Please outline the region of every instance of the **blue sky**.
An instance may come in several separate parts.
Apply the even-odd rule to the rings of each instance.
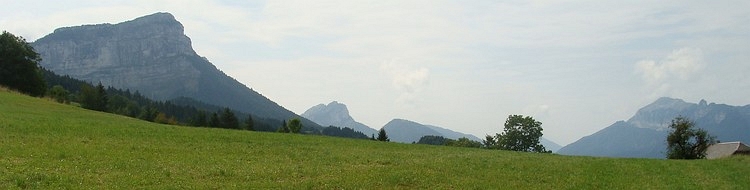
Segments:
[[[640,108],[664,95],[694,102],[704,99],[710,102],[744,105],[749,104],[750,82],[746,76],[750,71],[750,1],[520,1],[253,1],[238,3],[234,1],[179,1],[157,0],[103,1],[2,1],[0,28],[34,41],[59,27],[101,23],[118,23],[156,12],[171,12],[185,27],[185,32],[191,39],[195,50],[229,75],[294,112],[301,113],[311,106],[336,100],[346,104],[355,119],[377,129],[394,118],[403,118],[481,136],[501,132],[503,121],[511,114],[530,115],[543,123],[545,137],[563,145],[595,132],[619,120],[626,120]]]

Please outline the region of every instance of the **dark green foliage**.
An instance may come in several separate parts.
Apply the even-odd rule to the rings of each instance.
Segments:
[[[100,111],[108,111],[107,106],[109,97],[108,96],[106,91],[100,81],[96,87],[96,97],[97,95],[96,102],[96,106],[95,110]]]
[[[255,131],[255,127],[253,126],[255,126],[254,121],[251,114],[248,114],[248,118],[245,120],[245,124],[244,129],[246,130]]]
[[[330,126],[325,128],[322,132],[323,135],[328,136],[332,136],[350,138],[367,139],[370,138],[363,133],[352,129],[347,127],[341,128],[334,126]]]
[[[449,139],[446,143],[447,146],[466,147],[474,148],[478,148],[482,147],[482,143],[475,141],[469,139],[465,137],[462,137],[457,140],[455,140]]]
[[[109,100],[106,106],[108,112],[131,117],[137,118],[148,121],[154,121],[160,113],[164,114],[163,118],[173,119],[179,124],[206,127],[212,126],[209,121],[211,112],[205,110],[223,110],[223,108],[184,97],[162,102],[149,99],[142,95],[137,91],[133,93],[128,90],[121,90],[110,87],[106,89],[106,93]],[[61,86],[70,92],[69,97],[71,101],[78,101],[83,107],[84,94],[89,94],[89,98],[94,98],[97,90],[90,84],[86,82],[66,76],[60,76],[48,70],[42,69],[43,77],[48,84],[55,86]],[[282,121],[268,118],[257,118],[253,118],[254,130],[271,132],[276,131],[276,125]],[[249,114],[231,110],[236,118],[249,117]],[[92,99],[90,104],[93,105],[97,102]],[[83,94],[84,89],[88,92]],[[221,118],[219,118],[219,125],[221,122]],[[219,127],[218,124],[213,127]],[[314,134],[315,133],[314,128],[312,128]]]
[[[38,63],[41,59],[31,46],[26,41],[24,38],[16,36],[4,30],[0,37],[0,85],[6,86],[11,89],[17,90],[23,93],[33,96],[44,96],[46,89],[46,85],[39,67]]]
[[[158,116],[159,112],[156,108],[152,107],[144,106],[140,108],[140,113],[138,117],[138,118],[142,120],[149,121],[153,122],[157,116]]]
[[[420,144],[440,145],[446,145],[446,144],[450,139],[440,136],[427,135],[422,137],[421,137],[418,142],[415,143]]]
[[[55,85],[49,90],[48,91],[49,96],[59,103],[63,103],[70,104],[69,91],[64,88],[60,85]]]
[[[542,132],[541,122],[536,121],[532,117],[528,116],[525,117],[521,115],[510,115],[507,119],[504,126],[504,131],[500,134],[496,134],[495,141],[496,145],[487,148],[498,149],[516,151],[549,153],[552,151],[547,151],[544,146],[540,144],[539,139],[543,135]],[[493,143],[485,139],[485,145]]]
[[[208,126],[208,121],[207,117],[208,117],[205,111],[199,111],[191,120],[191,125],[194,126],[199,127]]]
[[[380,141],[384,141],[389,142],[390,140],[387,135],[385,130],[382,128],[381,128],[378,133],[377,140]]]
[[[108,101],[106,91],[104,91],[103,87],[100,82],[95,88],[89,85],[85,85],[81,86],[81,89],[79,102],[83,108],[98,111],[103,111],[103,112],[107,111],[107,105]]]
[[[209,127],[215,127],[213,128],[219,127],[221,126],[221,122],[218,114],[214,112],[210,117],[209,122]]]
[[[288,133],[290,132],[290,128],[289,130],[286,120],[283,120],[282,123],[282,125],[278,128],[276,132],[284,133]]]
[[[486,148],[491,148],[489,149],[495,148],[497,147],[497,143],[496,139],[492,136],[490,135],[486,135],[485,140],[483,140],[483,146]]]
[[[220,128],[235,129],[240,129],[239,122],[238,118],[235,115],[233,111],[228,108],[225,108],[221,111],[220,116]]]
[[[442,145],[450,146],[463,147],[467,147],[478,148],[482,147],[482,143],[475,141],[469,139],[465,137],[462,137],[457,140],[446,138],[442,136],[438,136],[428,135],[420,138],[420,140],[416,143],[419,144]]]
[[[107,93],[104,89],[103,85],[100,82],[96,87],[90,86],[92,85],[85,84],[80,87],[81,91],[79,97],[79,102],[83,108],[92,110],[105,112],[109,111],[107,108],[108,101],[108,97]]]
[[[715,143],[715,137],[710,136],[705,130],[695,128],[695,123],[684,117],[680,116],[674,118],[669,126],[671,130],[667,137],[667,159],[701,159],[705,158],[706,150],[711,144]]]
[[[298,118],[294,118],[290,120],[287,127],[291,133],[300,133],[303,126],[302,127],[301,120]]]

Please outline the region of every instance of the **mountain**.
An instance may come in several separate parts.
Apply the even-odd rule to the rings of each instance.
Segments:
[[[227,75],[218,69],[204,57],[199,56],[193,49],[189,37],[185,36],[183,26],[170,13],[156,13],[117,24],[101,24],[66,27],[57,29],[52,33],[35,41],[31,44],[42,57],[41,66],[61,75],[66,75],[94,83],[100,82],[104,85],[138,92],[152,99],[159,100],[167,100],[183,97],[191,98],[203,102],[252,114],[254,117],[269,118],[282,121],[298,116]],[[303,119],[304,130],[320,129],[320,126],[311,121]]]
[[[560,148],[561,150],[562,146],[554,142],[543,137],[540,137],[539,142],[540,140],[540,144],[541,144],[548,150],[552,151],[553,152],[557,152]]]
[[[447,138],[456,139],[463,137],[469,138],[471,140],[482,142],[480,141],[482,140],[472,135],[465,134],[442,128],[434,126],[425,125],[411,121],[402,119],[394,119],[389,122],[383,127],[391,141],[395,142],[408,143],[417,142],[423,136],[429,135],[438,136],[442,136]]]
[[[697,127],[704,129],[711,135],[716,136],[718,140],[724,142],[735,141],[750,142],[750,117],[750,105],[742,106],[732,106],[724,104],[707,103],[704,99],[697,103],[689,103],[679,99],[663,97],[637,111],[635,115],[626,121],[619,121],[591,135],[582,138],[564,147],[557,152],[558,154],[616,157],[664,158],[666,151],[666,137],[669,132],[668,126],[675,117],[684,116],[694,121]]]
[[[326,127],[328,126],[347,127],[352,129],[363,133],[369,137],[377,134],[377,130],[371,128],[361,123],[354,120],[350,115],[347,106],[343,104],[336,101],[333,101],[326,105],[324,104],[320,104],[312,107],[305,111],[301,116],[310,120],[322,126]]]

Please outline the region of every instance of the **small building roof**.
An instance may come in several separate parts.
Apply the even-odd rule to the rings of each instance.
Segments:
[[[737,141],[735,142],[730,142],[720,143],[714,144],[708,147],[706,151],[706,158],[709,159],[715,159],[727,157],[733,155],[737,153],[743,153],[750,152],[750,147],[749,147],[741,142]]]

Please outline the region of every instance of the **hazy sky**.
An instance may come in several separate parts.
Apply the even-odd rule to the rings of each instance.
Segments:
[[[335,100],[347,104],[354,119],[377,129],[394,118],[402,118],[481,136],[500,132],[508,114],[530,115],[543,123],[545,137],[564,145],[591,134],[619,120],[626,120],[640,108],[663,96],[678,98],[694,103],[704,98],[709,102],[743,105],[750,103],[750,61],[750,0],[699,1],[454,1],[390,1],[384,0],[362,1],[255,1],[248,3],[233,1],[134,0],[120,1],[90,1],[1,0],[0,28],[34,41],[59,27],[101,23],[118,23],[157,12],[170,12],[183,24],[195,50],[232,77],[298,114],[315,105]]]

